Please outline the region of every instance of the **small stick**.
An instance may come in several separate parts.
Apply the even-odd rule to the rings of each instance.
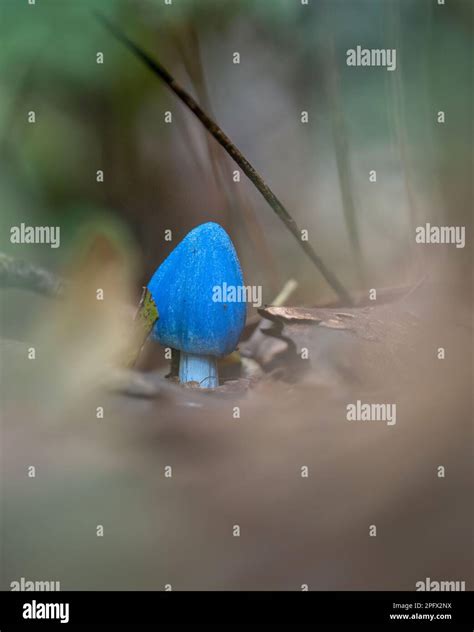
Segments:
[[[209,132],[242,169],[284,224],[297,240],[301,247],[344,304],[351,305],[352,301],[347,291],[332,271],[328,269],[322,260],[316,253],[309,242],[301,241],[301,231],[285,207],[259,175],[254,168],[217,124],[208,116],[191,95],[182,88],[173,77],[160,63],[153,59],[102,14],[96,13],[98,18],[112,34],[136,55],[151,71],[162,79],[168,86],[195,115]]]
[[[271,303],[272,306],[284,306],[286,302],[293,293],[298,287],[298,282],[293,279],[289,279],[284,285],[282,289]]]

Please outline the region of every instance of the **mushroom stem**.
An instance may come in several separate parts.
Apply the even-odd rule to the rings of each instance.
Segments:
[[[208,355],[198,355],[180,351],[179,376],[180,382],[198,382],[200,387],[205,388],[216,388],[219,384],[218,379],[217,364],[216,357]]]

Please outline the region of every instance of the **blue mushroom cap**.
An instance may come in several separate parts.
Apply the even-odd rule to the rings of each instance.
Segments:
[[[236,347],[245,323],[246,309],[245,302],[221,302],[213,300],[218,294],[214,287],[243,287],[243,277],[236,251],[226,231],[216,223],[209,222],[194,228],[177,246],[156,271],[148,284],[148,288],[158,308],[159,318],[153,329],[152,337],[164,345],[190,353],[201,355],[211,355],[220,357],[231,353]]]

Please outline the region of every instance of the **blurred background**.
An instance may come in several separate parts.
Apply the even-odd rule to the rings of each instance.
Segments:
[[[2,589],[20,577],[61,580],[63,589],[162,589],[167,582],[179,588],[299,588],[307,579],[313,588],[409,589],[425,577],[468,580],[469,568],[468,436],[472,330],[464,317],[472,273],[470,234],[472,211],[472,9],[471,0],[450,0],[443,6],[432,0],[310,0],[308,6],[287,0],[137,0],[0,0],[0,251],[44,267],[80,285],[66,304],[14,289],[2,290],[3,385],[2,480]],[[240,183],[232,178],[237,167],[185,106],[96,19],[98,9],[170,71],[225,131],[285,205],[320,256],[354,296],[371,288],[410,287],[429,277],[440,283],[416,313],[433,347],[452,335],[456,351],[441,375],[429,364],[423,377],[409,365],[420,349],[418,333],[406,340],[411,354],[402,371],[412,386],[401,395],[395,379],[375,401],[399,401],[406,406],[405,431],[394,441],[367,427],[356,436],[337,423],[347,399],[348,383],[296,386],[296,392],[268,383],[248,396],[245,426],[237,440],[228,421],[235,401],[166,391],[164,402],[104,394],[97,385],[128,333],[118,314],[121,305],[137,306],[143,285],[175,245],[198,223],[217,220],[229,233],[238,251],[247,285],[263,285],[263,303],[270,303],[290,277],[299,283],[289,303],[309,306],[334,301],[335,295],[252,184],[242,173]],[[425,223],[466,226],[466,248],[416,246],[414,228]],[[10,243],[10,227],[22,224],[61,227],[61,248]],[[397,49],[397,69],[347,67],[346,50],[357,47]],[[460,464],[439,500],[427,477],[442,460]],[[369,549],[366,530],[376,520],[395,529],[389,539]],[[300,490],[299,467],[310,464],[319,481],[309,496]],[[244,514],[251,534],[243,543],[228,536]],[[31,344],[40,350],[34,367],[24,359]],[[177,464],[175,483],[163,478],[163,467]],[[97,431],[96,406],[106,404],[106,418]],[[94,300],[97,286],[107,289],[103,308]],[[25,470],[37,463],[39,476],[32,484]],[[105,539],[96,538],[95,525],[107,523]],[[349,354],[345,361],[357,372],[357,358]],[[446,112],[446,123],[436,122],[439,110]],[[337,357],[348,353],[338,340]],[[377,182],[369,182],[370,170],[377,170]]]
[[[179,1],[168,7],[160,0],[42,1],[34,6],[12,0],[1,0],[2,47],[0,109],[1,141],[2,251],[20,253],[9,242],[9,227],[20,222],[61,226],[62,247],[58,250],[27,247],[22,255],[58,268],[66,263],[82,226],[91,222],[111,224],[123,232],[138,255],[138,279],[143,284],[166,255],[191,228],[205,220],[219,221],[230,233],[238,249],[248,283],[264,285],[264,301],[269,303],[284,281],[293,276],[300,282],[300,301],[316,303],[331,293],[262,197],[242,173],[240,184],[233,182],[232,171],[237,168],[196,119],[171,92],[96,20],[94,8],[115,21],[130,37],[157,58],[213,116],[284,203],[319,254],[350,289],[408,283],[421,274],[416,260],[412,227],[425,222],[465,223],[470,217],[470,80],[472,23],[470,2],[458,0],[439,7],[434,1],[315,1],[304,7],[297,0]],[[397,48],[397,70],[346,67],[346,50],[359,44],[367,48]],[[437,111],[446,111],[446,124],[437,124]],[[29,125],[26,114],[34,109],[37,122]],[[173,230],[173,242],[164,241],[164,229]],[[377,183],[369,182],[369,170],[377,169]],[[104,171],[104,183],[96,182],[96,170]],[[302,111],[308,112],[309,123],[300,123]],[[240,52],[240,64],[233,64],[233,52]],[[165,123],[165,111],[173,114],[173,123]],[[104,64],[96,64],[97,52],[104,54]]]

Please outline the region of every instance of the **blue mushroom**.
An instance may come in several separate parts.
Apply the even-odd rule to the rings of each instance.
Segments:
[[[156,271],[148,284],[148,288],[158,309],[159,317],[152,331],[152,337],[163,345],[180,350],[179,378],[181,382],[198,382],[202,388],[218,387],[217,358],[227,355],[235,349],[245,324],[246,305],[241,292],[236,293],[240,301],[224,302],[227,288],[243,288],[243,277],[236,251],[226,231],[218,224],[211,222],[195,227],[175,248]]]

